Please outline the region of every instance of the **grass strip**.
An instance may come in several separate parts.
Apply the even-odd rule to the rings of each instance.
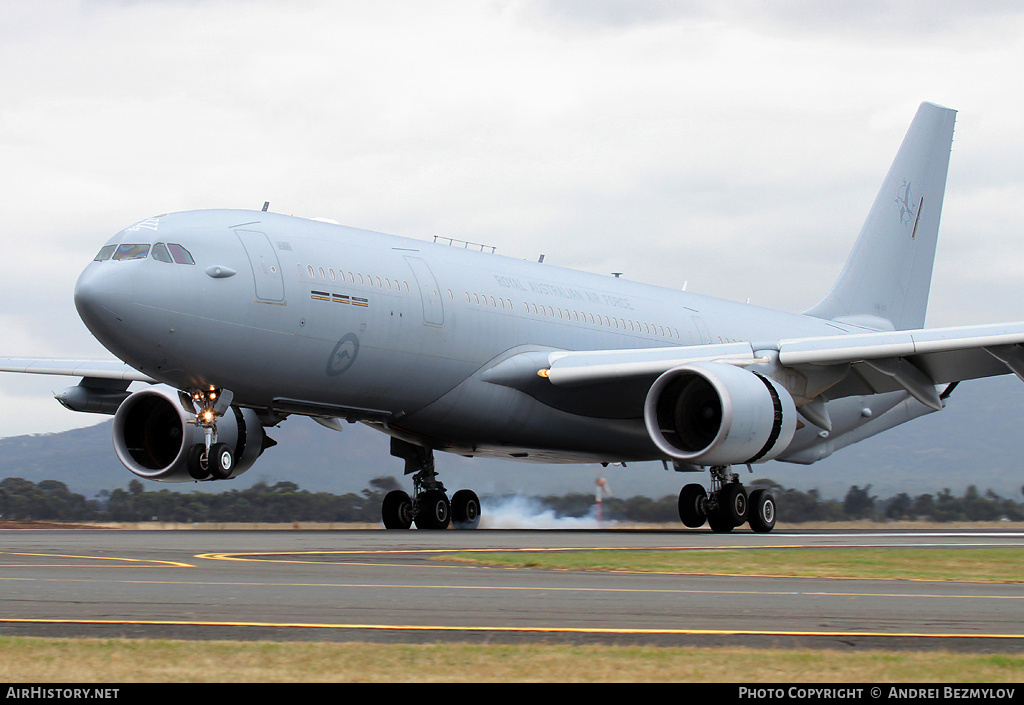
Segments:
[[[10,683],[260,682],[697,682],[744,683],[875,682],[944,682],[1019,683],[1024,681],[1024,655],[956,653],[945,651],[824,650],[527,644],[486,644],[444,643],[417,645],[410,644],[255,642],[0,637],[0,680]]]
[[[1024,548],[758,548],[620,550],[606,549],[539,550],[462,552],[437,558],[484,565],[551,569],[686,574],[699,574],[848,579],[922,580],[935,581],[1010,583],[1024,583]]]

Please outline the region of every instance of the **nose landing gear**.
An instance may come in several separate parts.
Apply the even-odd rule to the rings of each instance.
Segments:
[[[186,401],[198,410],[190,422],[204,430],[204,443],[197,443],[190,448],[188,456],[188,467],[189,475],[196,480],[229,479],[233,474],[235,462],[234,453],[229,444],[217,442],[217,420],[230,406],[233,395],[230,391],[212,388],[205,390],[193,390],[190,395],[181,394],[183,405],[187,406]]]

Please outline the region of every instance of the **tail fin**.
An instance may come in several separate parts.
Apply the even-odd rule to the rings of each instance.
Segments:
[[[952,140],[956,111],[924,102],[919,108],[880,190],[839,279],[826,297],[806,313],[811,316],[854,323],[877,329],[899,329],[920,328],[924,324]]]

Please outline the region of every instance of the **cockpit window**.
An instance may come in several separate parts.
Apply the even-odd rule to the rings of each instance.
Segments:
[[[113,260],[129,260],[142,259],[146,258],[150,249],[150,244],[122,244],[117,246],[115,253],[113,255]]]
[[[190,252],[179,244],[168,243],[167,247],[174,261],[179,264],[195,265],[195,262]]]
[[[152,253],[153,260],[154,259],[161,262],[170,263],[174,263],[165,243],[157,243],[153,246]]]
[[[94,259],[94,261],[104,261],[109,260],[112,256],[117,245],[112,244],[110,245],[106,245],[101,248],[99,252]]]

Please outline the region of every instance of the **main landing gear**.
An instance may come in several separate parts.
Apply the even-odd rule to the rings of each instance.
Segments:
[[[680,519],[689,528],[700,528],[706,521],[714,533],[729,532],[747,522],[753,532],[768,533],[775,527],[776,506],[772,493],[765,489],[756,489],[748,495],[735,473],[730,473],[727,466],[712,467],[712,488],[709,494],[701,484],[689,484],[683,487],[679,494],[678,507]]]
[[[458,529],[474,529],[478,527],[481,514],[479,497],[472,491],[464,489],[456,492],[450,501],[443,485],[437,478],[432,450],[392,438],[391,454],[406,460],[405,474],[413,474],[414,497],[401,490],[390,491],[385,497],[382,504],[382,521],[386,529],[409,529],[413,523],[421,530],[436,530],[447,529],[450,523]]]

